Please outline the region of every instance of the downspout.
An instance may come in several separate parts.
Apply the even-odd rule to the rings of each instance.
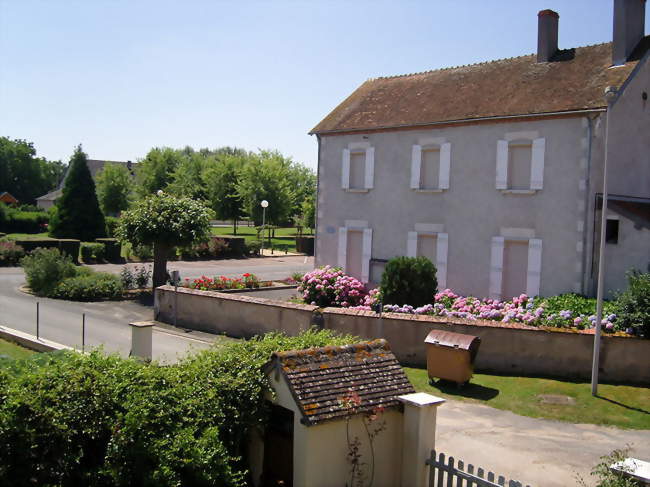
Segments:
[[[590,190],[591,182],[590,178],[591,172],[592,148],[593,125],[593,121],[591,117],[587,116],[587,161],[585,171],[585,211],[584,213],[582,242],[583,246],[582,265],[583,277],[582,275],[581,291],[583,295],[587,295],[589,284],[589,277],[591,274],[591,265],[588,266],[589,259],[588,254],[590,254],[592,260],[594,250],[592,244],[591,251],[588,253],[588,244],[589,240],[588,236],[590,205]]]
[[[318,134],[316,134],[318,147],[317,168],[317,187],[315,207],[314,227],[314,265],[316,265],[317,259],[318,245],[317,247],[318,239],[318,230],[319,224],[318,220],[319,208],[320,182],[320,174],[321,152],[321,136]]]

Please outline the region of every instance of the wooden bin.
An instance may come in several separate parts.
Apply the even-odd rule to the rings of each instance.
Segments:
[[[438,330],[432,330],[425,339],[428,375],[431,380],[438,378],[453,381],[459,384],[463,384],[469,381],[473,374],[474,363],[480,344],[480,337]]]

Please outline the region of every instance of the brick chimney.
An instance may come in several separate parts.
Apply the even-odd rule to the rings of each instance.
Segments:
[[[558,50],[558,34],[559,14],[553,10],[547,9],[539,12],[538,15],[538,37],[537,62],[549,62]]]
[[[646,0],[614,0],[613,35],[612,60],[613,65],[621,65],[625,63],[636,46],[644,36],[645,22],[645,6]]]

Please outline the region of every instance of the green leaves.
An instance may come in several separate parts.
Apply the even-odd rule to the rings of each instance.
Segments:
[[[132,185],[132,180],[128,169],[124,165],[107,163],[96,177],[96,188],[98,200],[105,215],[116,215],[128,208]]]
[[[436,268],[427,257],[398,257],[388,261],[383,274],[380,287],[383,298],[385,304],[393,304],[401,306],[408,304],[414,307],[419,307],[432,302],[437,287]]]

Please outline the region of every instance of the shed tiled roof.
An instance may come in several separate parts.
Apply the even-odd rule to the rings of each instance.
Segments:
[[[378,407],[389,408],[399,405],[398,396],[415,392],[397,360],[391,351],[386,340],[381,339],[368,342],[338,347],[329,347],[274,353],[266,370],[278,368],[285,377],[296,402],[302,413],[302,422],[308,426],[343,417],[353,413],[371,412]],[[344,398],[358,394],[358,405],[352,410],[345,403]]]
[[[439,123],[508,116],[524,116],[605,108],[603,91],[608,85],[620,86],[628,77],[640,58],[646,52],[650,39],[650,35],[640,42],[630,61],[623,66],[611,68],[612,44],[608,43],[557,51],[551,62],[537,63],[535,54],[483,63],[399,76],[372,79],[365,82],[316,126],[310,133],[330,133],[416,126]]]

